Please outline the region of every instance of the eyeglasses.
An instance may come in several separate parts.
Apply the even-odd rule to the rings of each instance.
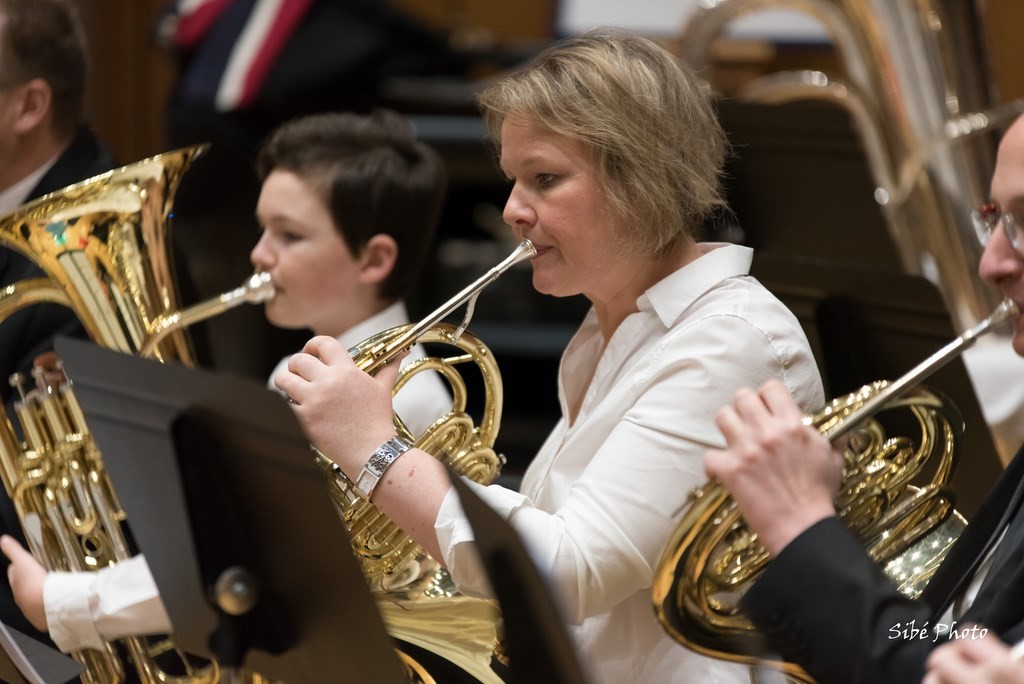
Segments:
[[[1002,211],[998,204],[991,202],[982,205],[972,213],[972,220],[978,238],[982,245],[986,245],[992,234],[1001,223],[1008,239],[1011,244],[1018,252],[1022,251],[1023,240],[1020,231],[1018,219],[1011,213]]]

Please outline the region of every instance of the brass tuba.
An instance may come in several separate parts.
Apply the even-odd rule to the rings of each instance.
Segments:
[[[492,658],[502,661],[498,608],[492,601],[459,595],[446,570],[369,501],[360,496],[342,470],[317,451],[317,459],[329,477],[331,493],[349,529],[353,547],[390,634],[450,660],[476,680],[484,682],[501,681],[491,667]],[[421,321],[379,333],[348,350],[358,367],[371,375],[415,344],[443,344],[457,348],[457,356],[430,356],[413,361],[401,370],[394,389],[396,393],[418,372],[439,372],[453,390],[452,410],[437,419],[422,435],[412,435],[396,413],[393,418],[397,432],[452,468],[457,473],[482,484],[490,484],[498,475],[504,460],[492,449],[500,424],[502,401],[502,381],[492,354],[480,340],[466,331],[480,292],[513,265],[535,255],[535,247],[526,239],[505,259]],[[467,387],[456,366],[474,362],[483,378],[485,397],[478,427],[467,413]],[[440,321],[464,304],[468,307],[459,327]]]
[[[845,73],[837,75],[808,70],[779,72],[754,80],[734,94],[741,99],[770,104],[799,100],[818,100],[834,103],[848,112],[861,140],[876,189],[874,193],[906,272],[925,276],[939,287],[958,331],[964,331],[983,318],[998,302],[975,274],[980,252],[971,221],[971,211],[985,200],[995,157],[994,131],[1024,110],[1020,100],[1000,105],[990,85],[975,3],[962,0],[703,0],[684,28],[680,46],[685,59],[698,70],[705,68],[712,41],[736,18],[761,10],[794,9],[821,22],[831,37]]]
[[[917,596],[966,524],[955,512],[947,484],[956,467],[963,422],[954,406],[938,394],[917,387],[920,382],[973,344],[979,336],[1019,313],[1015,304],[1007,300],[985,319],[894,382],[877,382],[828,404],[822,411],[803,420],[831,440],[850,434],[842,480],[835,504],[839,517],[906,595]],[[798,665],[765,659],[771,652],[738,607],[739,600],[770,560],[754,534],[747,529],[732,498],[719,482],[714,481],[694,490],[655,573],[652,595],[657,616],[665,630],[678,642],[703,654],[747,664],[763,664],[779,668],[796,681],[813,682]],[[883,426],[872,417],[884,411],[909,414],[908,436],[887,437]],[[921,474],[930,478],[922,487],[910,483]]]
[[[0,324],[21,308],[47,301],[70,308],[94,341],[109,348],[192,364],[194,356],[178,322],[195,322],[246,301],[259,301],[273,295],[268,276],[261,273],[233,292],[179,313],[168,247],[168,219],[179,180],[202,148],[192,147],[160,155],[105,173],[41,198],[0,219],[0,245],[18,251],[43,270],[46,277],[21,281],[0,290]],[[48,570],[95,570],[128,558],[131,553],[121,525],[125,518],[70,384],[43,382],[44,369],[39,369],[39,388],[23,393],[15,408],[24,439],[17,434],[5,410],[0,406],[0,476],[21,520],[31,551]],[[158,668],[153,656],[175,646],[167,639],[153,645],[147,637],[120,640],[142,682],[215,682],[219,675],[216,663],[195,669],[182,654],[184,675],[173,676]],[[85,649],[72,655],[86,667],[82,677],[88,683],[109,684],[125,680],[125,664],[112,643],[103,651]]]

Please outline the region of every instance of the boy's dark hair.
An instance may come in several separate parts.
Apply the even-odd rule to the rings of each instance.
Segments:
[[[19,85],[39,77],[47,82],[52,92],[51,107],[55,131],[63,137],[72,137],[84,118],[84,107],[88,67],[88,58],[85,35],[77,9],[69,0],[0,0],[0,87]]]
[[[277,128],[263,145],[257,159],[257,171],[262,182],[275,170],[291,171],[308,182],[320,193],[349,249],[357,256],[372,236],[380,233],[391,235],[398,245],[398,254],[394,269],[380,287],[379,295],[387,300],[405,297],[416,280],[434,238],[447,186],[447,176],[441,158],[433,149],[417,140],[411,126],[405,118],[391,110],[379,110],[367,116],[345,113],[316,114],[292,120]]]

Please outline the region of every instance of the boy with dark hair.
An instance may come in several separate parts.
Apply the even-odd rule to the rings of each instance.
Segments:
[[[260,151],[258,169],[263,184],[255,213],[263,231],[250,256],[255,268],[270,273],[277,293],[266,305],[267,320],[280,327],[305,328],[336,337],[350,346],[388,328],[410,322],[401,297],[409,291],[430,249],[446,188],[444,166],[435,151],[417,141],[410,125],[395,112],[381,111],[368,116],[328,114],[305,117],[284,124],[272,134]],[[102,647],[103,642],[129,635],[172,632],[172,628],[142,555],[97,572],[49,573],[11,538],[0,539],[0,549],[13,561],[9,578],[19,605],[37,628],[48,629],[55,643],[64,651]],[[413,377],[396,398],[396,411],[415,435],[449,410],[452,402],[441,380],[431,373]],[[409,360],[423,355],[414,347]]]

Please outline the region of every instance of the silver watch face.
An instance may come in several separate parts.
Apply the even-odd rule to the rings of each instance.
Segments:
[[[365,496],[368,496],[379,479],[378,476],[364,469],[362,470],[358,479],[355,484],[355,489]]]

